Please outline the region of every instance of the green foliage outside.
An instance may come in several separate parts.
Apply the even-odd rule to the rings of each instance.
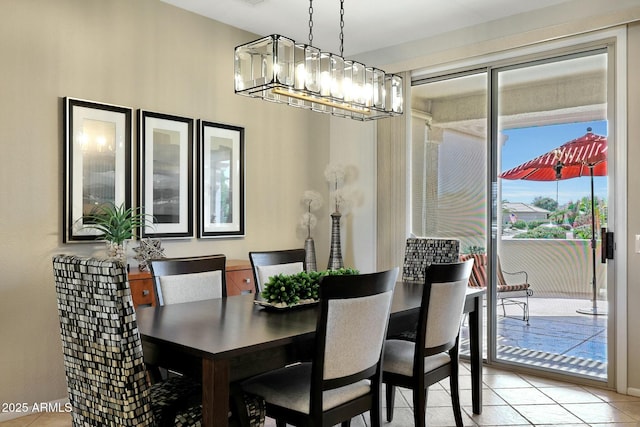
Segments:
[[[556,226],[551,227],[547,226],[540,226],[530,230],[513,236],[513,238],[523,238],[552,239],[566,239],[566,231],[564,228]]]
[[[481,246],[477,246],[471,245],[472,246],[468,246],[465,248],[463,253],[468,254],[483,254],[486,252],[485,248]]]
[[[567,231],[573,231],[573,238],[590,240],[592,235],[591,201],[590,197],[584,197],[574,202],[573,201],[561,206],[557,206],[555,200],[545,197],[536,197],[531,204],[551,211],[547,220],[534,220],[527,223],[521,219],[510,225],[512,229],[527,231],[516,234],[512,238],[532,238],[565,239]],[[608,209],[605,200],[596,196],[594,200],[596,221],[594,228],[596,229],[596,238],[599,239],[599,227],[607,225]],[[549,227],[550,223],[556,227]],[[505,211],[505,215],[510,214]],[[553,206],[557,207],[550,210]]]
[[[528,227],[527,223],[523,220],[517,220],[516,222],[512,224],[512,228],[523,230],[527,229]]]
[[[265,284],[262,294],[263,298],[270,303],[275,304],[284,304],[288,306],[296,304],[301,300],[318,300],[319,296],[319,284],[320,278],[326,275],[354,275],[359,274],[358,270],[350,268],[341,268],[341,269],[316,272],[302,272],[291,275],[280,274],[275,276],[270,277],[269,281]]]
[[[532,203],[534,206],[550,211],[554,211],[558,208],[558,204],[554,199],[547,197],[541,197],[539,196],[534,199]]]

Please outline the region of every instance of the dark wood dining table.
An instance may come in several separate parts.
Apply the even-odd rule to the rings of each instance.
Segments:
[[[155,307],[142,307],[137,310],[138,327],[142,338],[145,361],[154,365],[161,366],[200,378],[202,382],[203,427],[219,427],[228,425],[230,385],[235,381],[300,360],[309,360],[317,319],[317,306],[280,310],[266,309],[255,304],[253,294],[218,299]],[[465,309],[468,315],[473,412],[480,415],[482,408],[482,306],[484,290],[468,288]],[[415,323],[421,300],[422,284],[397,282],[395,290],[389,324],[389,336],[405,331]]]

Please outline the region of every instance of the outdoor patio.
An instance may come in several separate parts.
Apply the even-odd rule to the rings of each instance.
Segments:
[[[506,361],[510,361],[569,372],[594,378],[605,379],[607,375],[607,315],[594,316],[576,313],[577,309],[591,307],[591,301],[583,299],[551,298],[539,298],[531,297],[530,302],[530,319],[528,327],[521,317],[522,311],[513,306],[507,308],[507,317],[502,316],[502,308],[498,307],[498,359]],[[463,350],[467,339],[466,330],[463,330]],[[599,301],[599,307],[603,306],[605,302]]]

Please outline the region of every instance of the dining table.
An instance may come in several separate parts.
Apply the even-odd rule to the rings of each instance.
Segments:
[[[310,360],[318,314],[318,305],[282,309],[256,304],[255,295],[245,294],[223,298],[154,307],[139,307],[136,311],[138,327],[142,341],[145,362],[154,366],[159,366],[200,379],[202,384],[202,425],[206,427],[219,427],[228,425],[231,385],[240,380],[302,360]],[[480,414],[482,410],[482,373],[483,289],[468,288],[464,310],[468,315],[470,368],[471,372],[473,413]],[[388,337],[394,336],[415,327],[422,297],[423,284],[398,281],[395,287],[388,329]]]

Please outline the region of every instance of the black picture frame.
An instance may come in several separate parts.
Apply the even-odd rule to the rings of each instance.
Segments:
[[[63,101],[64,107],[64,167],[63,204],[63,243],[101,240],[101,233],[93,228],[85,228],[85,217],[95,212],[96,207],[107,204],[122,205],[129,209],[132,203],[131,180],[132,108],[69,97],[65,97]]]
[[[142,238],[193,238],[193,162],[194,120],[190,118],[142,110],[138,110],[138,157],[139,161],[138,174],[139,189],[138,194],[138,204],[151,221],[139,231]]]
[[[199,120],[198,127],[198,238],[224,238],[241,237],[245,235],[245,154],[244,127]]]

